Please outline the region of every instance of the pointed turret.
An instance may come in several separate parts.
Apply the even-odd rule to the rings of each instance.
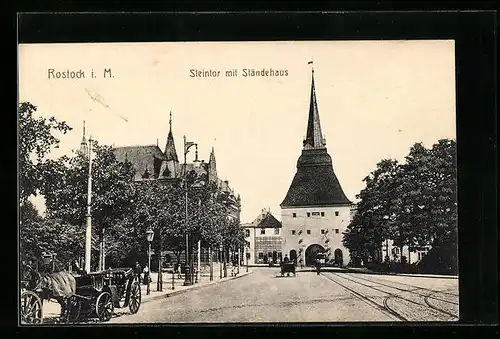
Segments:
[[[170,126],[165,149],[165,156],[167,161],[173,161],[178,162],[178,159],[175,147],[174,140],[172,132],[172,115],[170,111],[170,115],[169,124]]]
[[[212,148],[209,159],[209,169],[208,173],[209,177],[209,182],[217,182],[218,176],[217,178],[217,173],[215,156],[214,147],[212,147]]]
[[[310,103],[308,119],[307,131],[306,138],[304,141],[304,149],[325,149],[326,144],[322,134],[320,122],[315,90],[314,75],[314,68],[312,71],[311,92],[310,95]]]
[[[83,133],[81,142],[80,147],[80,152],[85,155],[88,153],[88,147],[86,138],[85,121],[83,121]]]

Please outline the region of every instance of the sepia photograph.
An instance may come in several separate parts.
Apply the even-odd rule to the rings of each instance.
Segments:
[[[331,41],[165,42],[107,43],[20,43],[18,47],[18,72],[19,324],[25,326],[63,325],[76,326],[203,323],[262,323],[459,322],[455,40],[341,40]]]

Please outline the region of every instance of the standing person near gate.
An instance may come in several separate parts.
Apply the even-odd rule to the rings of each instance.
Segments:
[[[319,254],[316,258],[315,263],[317,275],[321,274],[320,273],[321,265],[321,260]]]
[[[138,263],[140,262],[136,262],[135,264],[134,271],[137,277],[139,283],[141,281],[141,277],[142,269],[141,265]]]
[[[143,284],[146,285],[148,284],[148,280],[151,281],[150,278],[149,271],[149,267],[146,265],[143,270],[144,275],[143,280]]]

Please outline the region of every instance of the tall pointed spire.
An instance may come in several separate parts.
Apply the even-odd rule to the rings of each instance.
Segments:
[[[83,121],[83,133],[81,142],[80,147],[80,152],[82,152],[85,156],[88,152],[88,150],[86,136],[85,121]]]
[[[326,149],[326,144],[321,132],[319,116],[316,99],[314,76],[314,70],[312,70],[312,78],[309,117],[308,122],[306,139],[304,141],[304,147],[297,162],[297,170],[292,182],[284,199],[281,204],[282,209],[293,207],[320,206],[346,206],[351,204],[345,194],[333,169],[332,160]]]
[[[217,182],[218,176],[217,178],[216,162],[215,157],[214,146],[212,146],[212,148],[209,159],[209,182]]]
[[[312,67],[311,95],[310,93],[310,104],[308,120],[306,139],[304,141],[304,150],[313,149],[326,149],[326,144],[323,137],[321,129],[319,114],[317,103],[315,90],[314,75],[314,70]],[[312,64],[312,62],[309,63]]]
[[[172,114],[170,111],[169,127],[169,131],[167,139],[167,141],[165,149],[165,156],[167,161],[172,160],[178,162],[178,159],[176,151],[175,146],[174,140],[172,132]]]

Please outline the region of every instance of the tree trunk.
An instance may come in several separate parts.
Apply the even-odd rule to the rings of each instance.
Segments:
[[[99,252],[98,271],[105,269],[103,268],[104,262],[103,264],[104,248],[104,227],[102,227],[99,233]]]
[[[213,281],[213,261],[212,254],[213,256],[211,249],[211,245],[208,249],[208,255],[210,271],[210,281]]]
[[[224,277],[227,277],[227,268],[226,264],[227,260],[227,255],[225,246],[223,246],[223,252],[222,250],[223,256],[223,263]]]

